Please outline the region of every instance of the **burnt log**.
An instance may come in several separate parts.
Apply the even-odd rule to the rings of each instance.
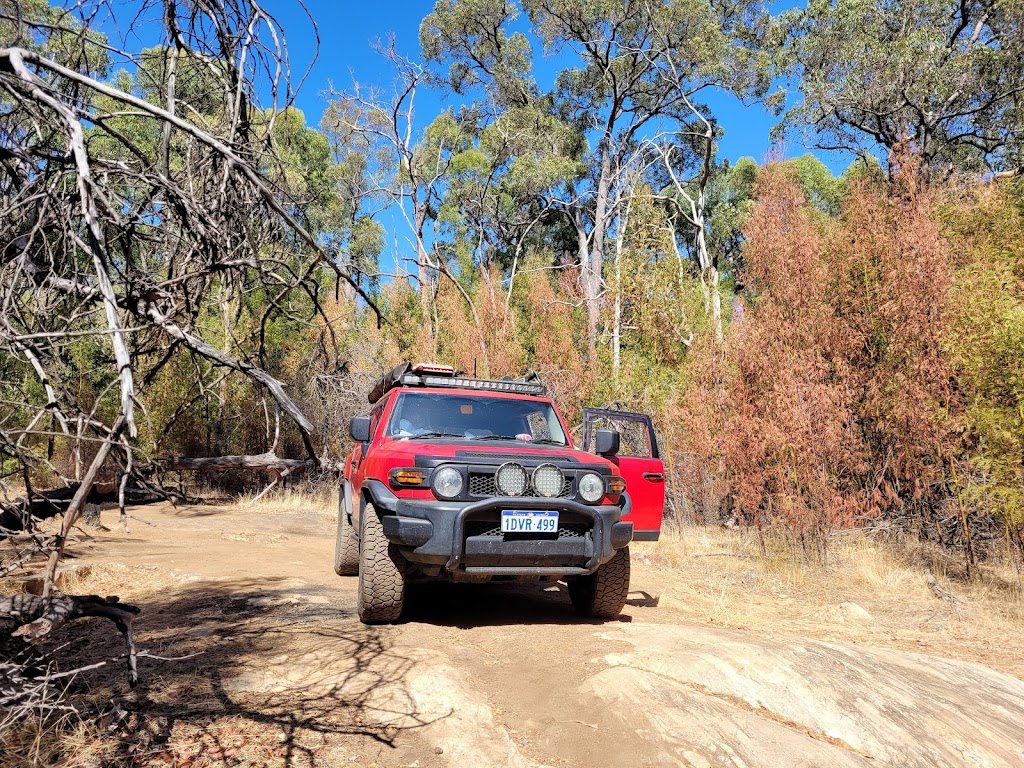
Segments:
[[[24,530],[27,516],[39,519],[47,519],[65,513],[80,487],[81,483],[74,483],[66,487],[42,492],[34,492],[30,500],[24,498],[18,499],[0,509],[0,535]],[[119,503],[119,489],[116,480],[95,482],[84,500],[85,504],[99,505],[105,503]],[[128,485],[125,490],[125,503],[137,506],[155,503],[166,500],[167,495],[146,487]]]

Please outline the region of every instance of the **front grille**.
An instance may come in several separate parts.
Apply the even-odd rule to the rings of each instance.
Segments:
[[[556,538],[550,534],[502,534],[500,526],[491,521],[479,520],[465,522],[465,535],[469,537],[473,536],[500,537],[508,535],[520,538],[524,536],[533,536],[547,538]],[[590,526],[582,523],[562,523],[558,529],[557,538],[585,538],[590,530]]]
[[[469,493],[474,496],[484,496],[488,497],[496,495],[496,488],[494,474],[471,473],[469,477]]]
[[[472,536],[491,536],[500,537],[502,534],[500,530],[500,526],[491,521],[467,521],[465,524],[465,534],[467,537]]]
[[[471,472],[469,476],[469,492],[470,496],[489,497],[497,496],[497,492],[493,473],[481,473]],[[557,498],[566,498],[572,496],[573,477],[567,476],[564,480],[562,489]],[[532,487],[529,484],[523,496],[532,497],[537,496]]]

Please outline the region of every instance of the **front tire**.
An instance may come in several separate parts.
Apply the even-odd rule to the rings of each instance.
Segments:
[[[404,560],[399,552],[385,537],[382,524],[372,504],[367,504],[362,511],[358,577],[357,610],[359,619],[366,624],[395,622],[399,619],[403,607],[405,588]]]
[[[359,542],[351,522],[344,488],[339,492],[339,503],[334,570],[340,576],[353,576],[358,574],[359,562]]]
[[[571,601],[576,611],[584,616],[609,619],[617,617],[625,605],[628,596],[630,576],[630,558],[628,546],[616,551],[610,560],[602,565],[592,575],[576,577],[568,581],[568,589]]]

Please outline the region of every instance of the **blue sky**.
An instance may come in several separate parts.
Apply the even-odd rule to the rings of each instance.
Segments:
[[[348,87],[354,78],[361,82],[387,86],[393,77],[385,61],[371,50],[372,40],[394,33],[399,50],[413,58],[419,53],[418,32],[420,21],[433,8],[433,0],[389,0],[385,2],[342,0],[307,0],[307,6],[318,26],[320,41],[319,54],[299,94],[297,105],[305,114],[308,124],[317,125],[325,106],[323,93],[331,82],[338,88]],[[761,161],[769,148],[769,132],[777,120],[760,106],[744,106],[727,94],[718,94],[707,99],[725,132],[720,148],[720,156],[734,161],[743,156],[749,156]],[[263,5],[276,15],[285,28],[295,80],[305,71],[314,55],[316,41],[311,24],[294,0],[267,0]],[[440,97],[432,95],[419,101],[421,117],[426,124],[441,105]],[[536,72],[542,88],[551,84],[544,80],[558,69],[556,61],[539,60]],[[808,151],[803,146],[791,144],[784,147],[786,156],[798,156]],[[845,163],[835,163],[838,158],[821,157],[835,171],[841,170]]]
[[[361,83],[389,87],[394,75],[386,61],[371,49],[373,41],[394,33],[398,50],[411,58],[419,55],[418,29],[421,21],[431,10],[436,0],[389,0],[385,2],[342,0],[306,0],[306,7],[315,20],[320,48],[316,54],[317,36],[309,19],[295,0],[263,0],[263,5],[285,27],[294,85],[312,64],[296,100],[296,106],[305,113],[307,124],[317,126],[326,105],[325,92],[331,84],[340,89],[349,88],[354,78]],[[719,156],[734,162],[744,155],[762,161],[770,148],[770,131],[778,120],[760,105],[745,106],[729,94],[717,93],[705,98],[725,132],[719,146]],[[388,233],[388,241],[381,259],[381,269],[387,274],[409,269],[409,263],[403,257],[412,253],[413,248],[405,223],[396,207],[392,206],[379,214],[378,220]],[[558,70],[566,65],[564,61],[545,58],[535,40],[534,74],[541,88],[550,88]],[[437,93],[419,93],[417,97],[418,122],[422,128],[444,107],[444,97]],[[835,174],[841,172],[851,159],[837,154],[816,153]],[[799,156],[809,151],[806,147],[790,142],[783,147],[785,157]],[[792,0],[778,0],[773,5],[774,12],[797,4]],[[528,22],[520,18],[518,28],[528,32]]]

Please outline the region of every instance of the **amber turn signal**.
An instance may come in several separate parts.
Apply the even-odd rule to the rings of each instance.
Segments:
[[[391,478],[393,483],[397,485],[414,486],[420,486],[424,483],[425,475],[424,471],[416,469],[399,469],[392,472]]]
[[[608,490],[609,494],[616,495],[620,494],[625,491],[626,485],[625,481],[622,477],[614,476],[609,478],[608,483]]]

